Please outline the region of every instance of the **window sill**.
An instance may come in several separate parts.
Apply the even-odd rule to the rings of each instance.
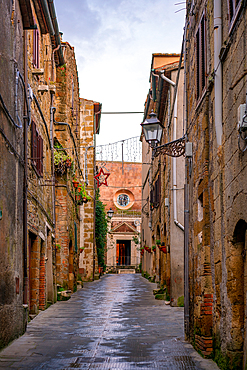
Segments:
[[[37,75],[43,75],[44,73],[44,69],[43,68],[39,69],[37,68],[33,68],[32,70],[32,74]]]
[[[48,93],[49,89],[49,86],[47,85],[39,85],[38,87],[38,91],[41,92],[46,92],[47,91]]]

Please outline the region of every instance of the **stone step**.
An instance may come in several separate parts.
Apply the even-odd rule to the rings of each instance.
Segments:
[[[118,274],[135,274],[135,269],[118,269]]]

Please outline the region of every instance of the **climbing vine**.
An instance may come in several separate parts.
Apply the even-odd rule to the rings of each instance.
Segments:
[[[106,264],[105,266],[105,255],[107,239],[107,217],[104,204],[101,202],[99,198],[100,198],[99,189],[97,189],[96,198],[96,208],[95,227],[96,247],[97,247],[98,261],[99,267],[103,267],[105,271]]]

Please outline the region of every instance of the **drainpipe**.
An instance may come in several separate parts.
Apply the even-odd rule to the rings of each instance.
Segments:
[[[176,166],[176,157],[172,157],[173,173],[173,209],[174,223],[183,231],[184,231],[184,227],[182,224],[178,222],[177,217],[177,185]],[[177,92],[176,94],[174,108],[174,115],[173,134],[173,140],[176,140],[177,120]],[[162,73],[160,76],[164,80],[170,84],[175,88],[176,84]]]
[[[53,146],[54,138],[53,132],[54,114],[56,109],[57,108],[53,107],[53,95],[51,95],[51,99],[50,116],[50,139],[51,153],[51,157],[52,169],[51,167],[52,173],[51,172],[52,180],[52,199],[53,217],[53,227],[55,228],[55,185],[55,174],[54,155],[54,144]]]
[[[219,147],[222,143],[222,65],[219,57],[222,45],[222,29],[221,6],[221,0],[214,0],[214,75],[215,97],[215,102],[214,106],[215,110],[215,125],[217,145]]]
[[[25,105],[26,116],[24,120],[24,130],[23,134],[24,138],[24,168],[23,191],[23,252],[24,256],[23,261],[23,271],[24,269],[23,276],[23,306],[26,310],[28,307],[28,280],[27,257],[27,246],[28,242],[27,221],[27,193],[28,189],[27,176],[27,162],[28,128],[28,107],[26,103]],[[27,85],[27,32],[25,29],[24,34],[24,85],[25,83],[24,89]]]
[[[54,28],[52,22],[50,15],[50,12],[48,6],[47,0],[41,0],[43,7],[43,11],[44,9],[45,16],[48,26],[50,35],[54,36],[55,34]]]
[[[55,8],[53,0],[48,0],[48,4],[51,17],[53,26],[55,33],[56,44],[61,46],[61,43],[59,31],[57,19],[56,15]],[[60,46],[59,51],[60,66],[65,64],[65,62],[63,54],[62,49]]]
[[[189,302],[189,187],[187,173],[187,169],[190,162],[191,158],[185,158],[185,174],[184,197],[184,257],[184,323],[185,339],[189,340],[189,319],[190,315]],[[187,51],[186,47],[187,37],[187,31],[188,21],[186,20],[184,32],[184,41],[183,39],[184,45],[183,49],[184,57],[184,122],[183,126],[187,137],[187,119],[188,115],[187,92]]]

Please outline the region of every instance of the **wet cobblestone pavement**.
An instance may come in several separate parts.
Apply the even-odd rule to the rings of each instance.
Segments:
[[[69,301],[56,303],[40,314],[29,324],[26,333],[0,352],[0,369],[33,369],[37,370],[56,369],[62,370],[73,369],[94,369],[107,370],[124,369],[128,370],[137,369],[185,369],[189,370],[204,369],[219,369],[213,361],[204,359],[184,340],[183,327],[183,309],[166,306],[164,302],[155,300],[152,291],[157,285],[150,283],[139,274],[125,274],[123,275],[105,275],[101,280],[90,283],[86,283],[84,288],[74,294]]]

